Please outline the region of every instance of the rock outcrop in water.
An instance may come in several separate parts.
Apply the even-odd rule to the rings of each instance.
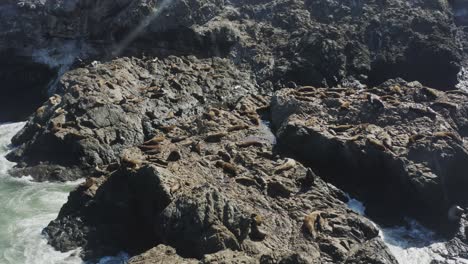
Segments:
[[[149,139],[156,129],[162,127],[169,127],[177,123],[176,118],[196,114],[213,105],[228,105],[233,103],[243,95],[260,92],[261,88],[257,87],[250,73],[237,68],[228,60],[219,58],[209,59],[198,59],[194,57],[169,57],[164,59],[141,60],[124,58],[103,64],[96,64],[69,72],[63,76],[57,90],[61,95],[52,96],[44,105],[39,108],[22,131],[13,138],[13,144],[20,146],[7,156],[20,164],[13,174],[18,175],[31,175],[37,180],[73,180],[86,176],[95,168],[117,162],[123,149],[140,144]]]
[[[108,167],[99,178],[90,178],[73,193],[57,219],[45,229],[52,245],[62,250],[69,250],[80,245],[84,250],[84,257],[89,258],[115,253],[123,249],[132,252],[140,252],[161,243],[175,248],[181,257],[199,259],[203,263],[219,263],[215,259],[223,258],[230,263],[240,257],[251,263],[338,263],[358,263],[365,258],[370,263],[396,263],[378,236],[378,231],[369,221],[347,209],[345,194],[316,176],[313,171],[293,160],[279,156],[273,150],[274,138],[259,120],[256,110],[267,106],[268,99],[256,96],[242,99],[231,112],[212,107],[201,114],[174,118],[178,121],[170,130],[160,129],[154,131],[153,138],[137,148],[129,149],[122,154],[121,165]],[[161,249],[157,248],[148,253],[153,259],[156,252]],[[378,250],[369,254],[367,246]],[[167,261],[165,257],[161,257],[160,262]]]
[[[431,0],[427,1],[381,1],[283,0],[265,1],[223,0],[21,1],[8,0],[0,4],[0,54],[9,64],[0,63],[0,82],[6,84],[5,93],[15,89],[14,99],[35,98],[50,87],[50,97],[31,117],[25,127],[13,139],[14,149],[7,157],[19,164],[10,172],[16,176],[31,175],[38,181],[62,181],[86,178],[86,182],[73,191],[57,218],[44,231],[51,245],[62,251],[83,247],[82,257],[91,260],[123,250],[139,255],[129,263],[328,263],[397,263],[369,221],[346,208],[346,195],[327,181],[363,199],[369,205],[367,214],[385,223],[402,216],[413,216],[449,237],[447,258],[466,256],[466,223],[448,223],[447,209],[454,205],[468,206],[467,150],[468,122],[467,94],[454,89],[466,60],[465,43],[466,25],[464,1]],[[262,119],[270,120],[280,144],[264,124]],[[23,91],[34,89],[28,98]],[[25,78],[13,79],[26,71]]]
[[[311,88],[283,89],[275,94],[272,104],[272,118],[282,148],[310,166],[317,169],[318,173],[345,189],[352,190],[368,203],[368,214],[376,216],[382,215],[387,217],[391,211],[413,216],[425,223],[436,225],[439,229],[448,221],[447,212],[452,205],[468,205],[467,187],[468,149],[464,139],[467,135],[468,130],[467,108],[468,94],[461,91],[450,91],[446,93],[425,87],[418,83],[408,83],[396,80],[387,82],[378,87],[368,89],[364,87],[320,89]]]

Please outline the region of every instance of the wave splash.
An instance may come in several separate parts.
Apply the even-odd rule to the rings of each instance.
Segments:
[[[66,202],[69,192],[81,182],[57,183],[44,182],[42,183],[32,182],[30,177],[14,178],[6,173],[14,164],[8,161],[4,157],[8,151],[11,138],[23,127],[25,123],[12,123],[10,124],[0,124],[0,247],[0,263],[11,264],[33,263],[38,264],[82,264],[83,262],[79,257],[80,249],[64,253],[58,252],[52,248],[41,234],[42,229],[52,220],[56,217],[62,205]],[[113,257],[106,257],[100,260],[99,264],[123,264],[130,258],[125,252]]]
[[[430,264],[437,260],[449,264],[468,264],[468,260],[457,258],[458,259],[449,260],[445,259],[441,254],[447,251],[445,244],[432,230],[426,228],[413,219],[407,218],[405,226],[382,227],[374,223],[374,224],[380,231],[380,236],[387,245],[400,264]],[[349,208],[359,214],[365,215],[365,207],[363,203],[348,196],[349,199],[348,204]]]

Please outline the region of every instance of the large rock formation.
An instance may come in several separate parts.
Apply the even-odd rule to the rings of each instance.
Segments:
[[[253,69],[259,82],[270,81],[293,81],[300,84],[333,86],[348,78],[353,78],[374,85],[382,82],[389,78],[401,77],[410,81],[417,80],[432,87],[445,90],[455,87],[462,60],[462,44],[457,40],[456,27],[451,5],[455,8],[456,22],[464,21],[461,13],[464,7],[461,1],[434,0],[424,1],[364,1],[284,0],[267,1],[221,0],[135,0],[103,1],[71,0],[65,1],[10,0],[0,3],[0,56],[6,56],[10,65],[29,57],[31,67],[10,70],[2,65],[2,72],[8,76],[22,69],[29,72],[29,76],[37,76],[45,70],[61,75],[64,71],[85,61],[110,58],[124,54],[150,54],[158,56],[195,54],[201,56],[219,56],[229,58],[236,64],[247,64]],[[13,91],[25,85],[31,88],[44,91],[48,82],[37,82],[31,77],[17,83],[13,82],[5,89]],[[56,74],[41,74],[42,78],[53,80]]]
[[[174,117],[186,116],[203,111],[206,107],[217,104],[222,105],[232,104],[243,95],[260,91],[248,73],[236,68],[227,60],[218,58],[205,60],[192,57],[169,57],[165,59],[142,60],[125,58],[102,64],[93,64],[88,67],[71,71],[63,76],[57,90],[62,96],[54,95],[42,106],[38,109],[24,128],[13,139],[13,144],[19,145],[7,158],[20,163],[12,173],[16,175],[31,175],[37,180],[73,180],[84,176],[98,166],[103,166],[118,161],[122,150],[127,147],[141,144],[148,139],[157,128],[172,126],[176,123]]]
[[[358,87],[352,88],[318,89],[312,88],[284,89],[278,92],[272,101],[272,119],[277,131],[279,141],[283,149],[314,168],[322,175],[344,189],[352,190],[368,203],[369,214],[388,216],[392,211],[406,215],[411,215],[426,223],[437,225],[440,230],[447,221],[447,212],[452,205],[468,206],[468,179],[466,175],[468,160],[468,149],[464,139],[468,136],[467,100],[468,94],[460,91],[455,91],[446,93],[425,87],[418,83],[408,83],[398,81],[389,81],[378,87],[369,89]]]
[[[78,65],[77,59],[108,58],[122,54],[165,56],[169,54],[194,54],[202,57],[221,56],[232,62],[231,71],[236,73],[235,67],[246,74],[252,85],[244,89],[249,92],[262,93],[254,84],[271,89],[271,83],[286,83],[290,81],[306,85],[331,86],[357,79],[364,83],[377,84],[393,77],[401,77],[422,82],[433,87],[445,90],[455,87],[463,58],[460,43],[457,39],[452,10],[446,1],[370,1],[363,3],[328,1],[214,1],[80,1],[6,1],[0,11],[5,13],[0,19],[5,28],[0,30],[4,37],[0,43],[0,50],[12,50],[9,56],[32,55],[34,67],[27,70],[31,76],[40,71],[41,80],[24,78],[25,83],[11,84],[11,89],[18,90],[16,98],[29,98],[22,92],[33,80],[38,89],[47,84],[53,72],[37,63],[49,63],[59,74],[72,65]],[[125,126],[131,135],[97,136],[108,143],[96,144],[96,138],[88,139],[88,147],[65,145],[52,148],[43,148],[48,144],[56,144],[54,137],[46,139],[48,129],[55,129],[46,114],[41,124],[37,113],[24,132],[13,143],[22,146],[11,160],[25,162],[20,166],[37,166],[40,162],[61,166],[51,169],[40,167],[41,174],[57,171],[67,163],[69,167],[83,164],[90,167],[115,161],[114,150],[106,154],[108,144],[127,145],[142,140],[142,132],[134,131],[151,105],[137,110],[137,117],[123,120],[123,127],[111,127],[106,129],[122,131]],[[167,87],[180,85],[179,75],[187,76],[182,88],[187,87],[188,91],[177,95],[182,97],[196,89],[195,96],[200,96],[203,85],[191,86],[196,77],[188,76],[192,72],[203,77],[203,69],[177,70],[168,65],[162,66],[167,72],[159,72],[158,65],[137,65],[133,62],[122,62],[127,72],[114,74],[111,65],[107,76],[93,69],[87,74],[81,70],[67,74],[53,90],[65,97],[59,107],[67,111],[75,101],[84,101],[80,104],[88,113],[83,119],[100,113],[107,106],[89,108],[93,95],[72,100],[70,89],[82,89],[82,85],[98,89],[92,82],[97,78],[100,87],[116,75],[120,82],[112,85],[127,85],[124,89],[158,86],[164,83]],[[105,120],[90,123],[82,119],[89,124],[76,127],[76,134],[94,134],[89,129],[107,127]],[[110,122],[115,123],[118,114],[125,110],[107,109],[115,116]],[[222,84],[227,92],[236,83],[230,82]],[[144,93],[129,93],[133,96],[141,96],[141,100],[148,101]],[[76,152],[54,157],[58,152],[63,153],[72,149]],[[175,76],[177,84],[162,78]],[[175,62],[183,68],[192,66],[184,62]],[[132,72],[131,67],[138,68],[142,73]],[[232,79],[240,80],[246,78],[234,75]],[[174,113],[184,110],[174,106]],[[19,42],[26,43],[27,47],[19,46]],[[223,74],[214,69],[213,75]],[[218,84],[212,82],[210,91]],[[215,97],[211,102],[224,100]],[[128,77],[130,84],[122,84]],[[460,9],[456,3],[453,8]],[[75,178],[71,175],[63,178]]]
[[[327,0],[100,0],[7,0],[0,3],[0,80],[5,97],[0,98],[0,113],[4,113],[2,100],[21,105],[27,101],[34,107],[49,92],[48,100],[31,116],[24,129],[13,138],[14,149],[7,158],[18,163],[11,173],[17,176],[31,175],[37,180],[63,181],[86,177],[86,182],[73,191],[57,218],[44,231],[51,245],[62,251],[83,247],[82,257],[91,260],[123,250],[138,255],[130,263],[345,263],[396,264],[372,222],[346,208],[346,195],[327,180],[363,199],[368,205],[367,214],[382,222],[393,222],[390,218],[411,215],[449,236],[443,257],[466,257],[466,221],[447,221],[447,211],[454,205],[468,206],[466,191],[468,116],[467,94],[455,89],[466,59],[466,3],[455,0],[389,0],[349,1]],[[273,136],[260,118],[270,119],[279,141]],[[23,113],[0,117],[0,121]]]
[[[123,153],[121,166],[108,166],[101,176],[90,178],[72,194],[58,217],[45,230],[52,245],[61,250],[69,250],[78,246],[83,247],[83,257],[88,260],[107,254],[113,254],[123,249],[135,254],[159,246],[131,261],[138,263],[145,259],[150,263],[166,263],[170,260],[182,262],[184,257],[188,263],[198,259],[203,263],[220,263],[215,260],[233,261],[240,258],[249,263],[363,263],[397,263],[378,236],[378,231],[372,223],[348,209],[345,203],[347,199],[344,193],[322,180],[311,171],[292,159],[284,159],[272,152],[274,138],[263,125],[259,125],[255,110],[265,104],[261,97],[245,98],[231,111],[213,108],[197,115],[176,118],[178,122],[171,131],[159,130],[154,133],[155,138],[138,148],[128,149]],[[171,246],[177,250],[177,256],[173,250],[161,245]]]

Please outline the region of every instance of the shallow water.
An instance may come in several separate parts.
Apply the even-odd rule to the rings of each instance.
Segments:
[[[8,150],[8,146],[13,135],[22,127],[25,123],[0,124],[0,264],[21,264],[25,263],[44,264],[80,264],[84,262],[77,255],[79,250],[63,253],[54,250],[47,242],[41,234],[42,229],[52,220],[56,217],[61,207],[66,202],[69,192],[80,182],[62,183],[36,183],[27,178],[18,179],[9,176],[7,172],[14,164],[7,161],[4,157]],[[124,253],[117,257],[102,258],[101,264],[114,264],[125,263],[127,257]]]

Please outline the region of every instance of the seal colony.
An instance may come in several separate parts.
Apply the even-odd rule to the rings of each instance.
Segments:
[[[380,237],[377,229],[369,220],[347,208],[347,192],[365,202],[367,215],[379,223],[393,225],[410,216],[439,233],[443,240],[443,259],[468,258],[467,220],[460,208],[468,207],[468,144],[468,93],[456,89],[458,74],[466,62],[464,21],[453,10],[464,7],[457,1],[436,0],[422,1],[334,1],[312,0],[233,1],[201,0],[167,1],[126,0],[120,1],[23,1],[9,0],[0,4],[0,55],[13,60],[15,56],[26,57],[38,49],[55,48],[57,57],[66,56],[55,46],[78,42],[80,56],[52,87],[53,94],[31,116],[25,126],[11,141],[15,147],[6,157],[18,164],[9,173],[15,176],[31,175],[36,181],[64,181],[86,178],[85,182],[72,192],[59,214],[44,230],[49,243],[62,252],[82,247],[81,258],[91,261],[125,250],[135,257],[129,263],[342,263],[397,264],[396,260]],[[116,58],[107,50],[128,37],[137,25],[140,33]],[[144,28],[139,27],[164,2],[165,6]],[[35,61],[30,67],[42,71]],[[18,83],[19,87],[34,80]]]

